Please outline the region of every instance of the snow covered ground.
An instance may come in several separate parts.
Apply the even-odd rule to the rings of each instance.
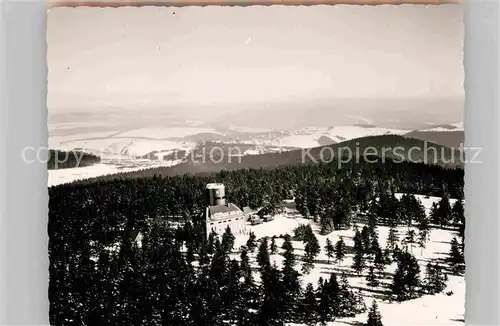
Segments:
[[[328,238],[334,244],[342,237],[348,248],[353,246],[354,229],[333,232],[325,236],[319,235],[316,227],[313,223],[312,227],[321,246],[321,252],[316,259],[314,269],[308,274],[302,276],[303,285],[311,283],[316,287],[319,277],[328,278],[331,272],[346,272],[349,277],[350,285],[356,290],[361,290],[368,308],[371,304],[373,299],[377,300],[384,325],[389,326],[412,325],[416,326],[431,325],[444,325],[463,324],[465,305],[465,280],[463,276],[456,276],[450,275],[446,290],[441,293],[433,296],[429,295],[401,303],[389,303],[382,298],[385,288],[392,280],[392,275],[396,267],[395,263],[387,267],[386,272],[391,274],[380,278],[381,286],[374,289],[369,288],[365,279],[366,272],[359,278],[351,269],[353,254],[349,254],[341,264],[334,262],[329,262],[324,249]],[[450,241],[457,235],[451,231],[439,229],[432,229],[430,238],[425,249],[420,249],[416,243],[411,251],[419,261],[421,272],[421,280],[425,275],[425,267],[428,262],[435,262],[441,258],[446,258],[450,249]],[[300,216],[293,218],[277,215],[273,221],[249,227],[255,234],[257,238],[277,236],[287,234],[293,235],[293,229],[302,224],[312,224],[311,220],[305,219]],[[338,325],[356,325],[367,322],[367,312],[351,318],[344,318],[328,324],[329,326]],[[298,261],[296,268],[300,271],[302,265],[300,256],[304,253],[303,242],[293,242]],[[379,244],[385,249],[389,228],[378,226]],[[283,259],[280,254],[283,241],[277,237],[278,254],[271,256],[271,262],[275,262],[279,267]],[[437,202],[441,198],[417,196],[428,210],[433,202]],[[236,249],[245,244],[249,235],[237,235],[235,242]],[[409,228],[401,226],[398,230],[399,239],[403,238]],[[252,265],[257,266],[255,257],[256,250],[250,256]],[[450,296],[445,294],[450,291],[454,293]],[[364,225],[358,224],[360,230]],[[234,253],[235,259],[239,253]],[[254,277],[258,280],[258,273]]]
[[[220,135],[225,143],[259,144],[266,147],[307,148],[317,147],[326,143],[336,143],[361,137],[388,134],[404,134],[410,130],[397,130],[374,127],[356,126],[311,127],[295,130],[285,130],[270,132],[263,130],[233,129],[229,132],[221,132],[212,128],[188,127],[143,128],[121,131],[110,129],[110,131],[88,132],[72,134],[49,136],[49,147],[68,150],[77,148],[97,152],[110,151],[114,153],[121,153],[125,152],[130,155],[142,156],[153,151],[182,150],[193,148],[196,144],[189,136],[205,134]]]
[[[49,170],[49,185],[54,185],[79,179],[95,177],[107,174],[139,170],[153,166],[170,166],[178,163],[186,152],[190,152],[198,144],[189,138],[182,138],[207,133],[230,137],[223,142],[231,143],[233,147],[239,144],[254,144],[255,148],[245,149],[244,155],[255,155],[289,150],[293,148],[311,148],[332,143],[336,143],[362,137],[389,134],[402,135],[410,131],[381,128],[373,126],[351,126],[309,127],[296,130],[288,130],[276,131],[267,133],[263,130],[251,130],[233,127],[228,134],[222,133],[215,129],[189,126],[182,127],[150,128],[142,128],[118,131],[111,125],[108,131],[93,131],[53,136],[49,136],[49,148],[54,149],[70,150],[77,149],[86,151],[102,157],[102,163],[93,167],[86,167],[62,170]],[[74,124],[51,126],[52,130],[71,129],[88,125],[75,123]],[[119,155],[124,157],[123,162],[116,164],[116,159],[109,163],[108,155]],[[165,161],[156,159],[174,153],[179,154],[170,161]],[[463,122],[452,125],[458,129],[463,128]],[[137,159],[137,157],[145,158],[146,154],[150,156],[150,161]],[[232,136],[236,139],[233,145]]]
[[[88,179],[106,175],[127,172],[139,171],[144,169],[162,166],[171,166],[180,163],[180,161],[161,161],[139,160],[123,160],[117,161],[107,160],[103,160],[102,163],[84,167],[50,170],[48,172],[48,187],[55,186],[61,184],[70,183],[79,180]]]
[[[427,129],[421,130],[419,131],[427,131],[440,132],[459,131],[464,131],[464,122],[458,122],[445,126],[447,127],[439,126]]]
[[[393,135],[402,135],[411,131],[409,130],[390,129],[368,126],[331,126],[333,127],[317,128],[306,128],[295,131],[291,131],[281,137],[265,142],[268,145],[273,145],[287,147],[310,148],[326,144],[319,141],[321,137],[326,141],[331,140],[331,143],[337,143],[363,137],[372,136],[392,134]]]

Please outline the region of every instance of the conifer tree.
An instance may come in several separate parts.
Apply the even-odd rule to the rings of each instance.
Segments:
[[[367,285],[373,289],[379,285],[379,282],[375,273],[375,269],[374,266],[370,266],[369,269],[369,271],[366,277]]]
[[[289,268],[293,268],[295,265],[296,261],[294,253],[294,250],[290,235],[286,234],[284,238],[284,241],[282,246],[283,252],[282,254],[284,258],[284,266]]]
[[[339,284],[340,288],[341,297],[342,299],[339,304],[339,317],[344,317],[348,316],[356,310],[354,308],[355,304],[355,299],[353,294],[350,288],[349,282],[347,276],[345,272],[342,272]]]
[[[393,260],[399,260],[399,258],[403,252],[403,250],[397,245],[396,245],[393,250],[392,253]]]
[[[260,243],[257,255],[257,261],[261,269],[261,270],[266,268],[270,266],[270,260],[268,248],[268,242],[267,238],[263,238]]]
[[[383,272],[385,268],[386,262],[384,255],[381,249],[379,248],[378,248],[375,254],[374,261],[374,266],[379,272]]]
[[[352,267],[357,274],[360,276],[366,266],[366,263],[364,255],[362,252],[356,252],[353,258],[353,262]]]
[[[285,314],[292,317],[296,315],[298,310],[298,301],[300,297],[301,293],[301,289],[299,277],[299,273],[294,268],[295,263],[295,259],[294,250],[289,236],[287,236],[283,245],[283,257],[284,257],[282,273],[283,277],[283,290],[282,294]]]
[[[249,235],[249,237],[246,243],[246,247],[247,247],[249,252],[253,252],[257,246],[256,238],[255,234],[251,231]]]
[[[373,233],[375,234],[371,236],[370,253],[370,254],[375,255],[381,249],[379,243],[378,239],[378,235],[377,233]]]
[[[229,224],[226,228],[224,233],[222,237],[222,241],[221,243],[222,249],[225,254],[229,254],[232,250],[234,246],[235,238],[231,231]]]
[[[317,289],[319,299],[318,306],[318,318],[321,325],[325,325],[334,319],[333,302],[331,294],[328,287],[328,282],[324,281]]]
[[[202,268],[209,264],[210,259],[209,259],[207,250],[208,248],[208,243],[206,240],[200,247],[198,255],[198,263],[201,269]]]
[[[246,247],[243,247],[240,254],[240,262],[241,276],[245,278],[245,283],[253,281],[251,267],[248,254],[248,251]]]
[[[361,233],[358,229],[355,233],[353,240],[354,242],[354,250],[357,252],[363,252],[364,254],[364,250],[363,239]]]
[[[277,247],[275,242],[275,238],[277,237],[274,236],[271,238],[270,253],[273,255],[277,253]]]
[[[214,253],[216,240],[217,236],[215,232],[216,231],[211,231],[209,234],[207,246],[207,252],[210,256],[211,255]]]
[[[448,279],[447,275],[443,272],[441,267],[436,264],[428,263],[426,267],[426,275],[424,281],[424,287],[425,291],[429,294],[436,294],[441,292],[445,290]]]
[[[321,289],[319,309],[323,311],[323,315],[328,317],[328,321],[333,321],[340,313],[340,309],[339,311],[342,296],[341,289],[339,284],[335,273],[331,273],[328,281],[323,282]]]
[[[375,300],[374,300],[368,314],[368,319],[366,325],[367,326],[383,326],[382,319],[382,318],[378,309],[378,306]]]
[[[275,264],[272,265],[268,264],[261,269],[261,274],[263,293],[263,298],[259,313],[259,323],[266,325],[274,325],[279,324],[278,321],[283,318],[284,309],[282,293],[283,289],[282,276],[280,271]]]
[[[378,218],[376,210],[379,208],[376,206],[373,208],[373,212],[371,209],[369,212],[367,218],[368,216],[368,227],[369,233],[371,237],[374,237],[377,232]],[[374,205],[377,205],[377,201],[373,201],[371,202],[376,204]]]
[[[419,220],[418,229],[419,230],[418,237],[417,241],[419,246],[422,250],[425,249],[428,239],[429,241],[430,233],[430,222],[428,217],[424,216]]]
[[[463,272],[463,269],[464,257],[460,248],[460,246],[456,237],[454,237],[451,242],[451,246],[448,261],[454,274],[458,275]]]
[[[439,221],[441,226],[445,226],[446,225],[451,221],[453,217],[448,195],[445,193],[442,197],[438,204],[437,217]]]
[[[395,228],[391,227],[389,230],[389,232],[387,240],[387,248],[390,250],[394,250],[396,245],[399,240],[398,236],[397,231]]]
[[[305,274],[309,273],[314,266],[314,261],[316,257],[319,253],[321,248],[317,239],[315,235],[311,232],[311,234],[310,232],[305,240],[305,246],[304,250],[305,250],[304,262],[302,270]]]
[[[334,257],[335,253],[335,248],[332,243],[330,239],[328,238],[327,237],[325,248],[326,255],[328,259],[328,264],[333,257]]]
[[[415,257],[411,254],[407,252],[402,252],[397,256],[398,262],[398,266],[393,278],[392,291],[398,301],[404,301],[415,297],[419,294],[417,292],[420,286],[420,268],[418,262]]]
[[[312,284],[308,283],[305,290],[304,297],[302,300],[301,309],[301,315],[305,324],[309,326],[313,326],[317,324],[318,320],[317,312],[318,308],[317,300],[316,299],[316,295]]]
[[[367,226],[364,226],[361,233],[362,242],[365,254],[370,252],[371,245],[371,241],[370,232]]]
[[[428,235],[426,231],[422,230],[420,232],[419,230],[417,242],[419,247],[421,248],[421,255],[423,255],[423,251],[426,247],[426,246],[428,239]]]
[[[433,224],[437,225],[441,225],[441,221],[438,204],[439,203],[433,202],[430,209],[430,214],[429,214]]]
[[[343,261],[346,256],[347,252],[347,248],[345,243],[342,237],[336,242],[335,247],[335,257],[337,261],[339,264]]]
[[[458,200],[453,204],[452,211],[452,216],[453,222],[455,225],[459,225],[464,224],[465,217],[464,214],[464,209],[463,202],[462,200]]]
[[[413,229],[410,229],[406,234],[404,241],[407,246],[407,249],[409,246],[410,252],[413,252],[413,244],[414,244],[416,239],[414,238],[416,237],[415,232]]]
[[[387,266],[388,265],[392,264],[392,259],[390,250],[387,248],[386,248],[383,253],[384,262]]]

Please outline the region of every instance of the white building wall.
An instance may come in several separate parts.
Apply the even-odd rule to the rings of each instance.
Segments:
[[[211,233],[213,229],[217,234],[223,234],[228,226],[229,226],[233,235],[237,235],[248,234],[247,224],[245,220],[245,215],[241,214],[237,214],[239,215],[232,216],[226,219],[211,220],[207,220],[207,235]]]

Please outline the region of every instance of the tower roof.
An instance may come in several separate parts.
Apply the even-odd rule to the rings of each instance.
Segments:
[[[223,205],[209,206],[209,211],[211,215],[220,214],[224,214],[234,212],[241,212],[241,211],[237,206],[232,203],[227,204],[229,205]]]
[[[224,185],[223,183],[210,183],[206,185],[206,189],[217,189],[225,186]]]

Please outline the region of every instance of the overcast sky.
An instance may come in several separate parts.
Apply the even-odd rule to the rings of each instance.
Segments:
[[[462,64],[463,25],[461,7],[457,5],[433,6],[344,6],[203,7],[170,8],[166,7],[120,8],[54,8],[48,12],[48,46],[49,90],[48,99],[49,109],[61,110],[102,108],[107,106],[128,108],[138,105],[153,107],[183,103],[195,106],[251,101],[289,101],[293,99],[420,97],[463,97],[464,74]]]

